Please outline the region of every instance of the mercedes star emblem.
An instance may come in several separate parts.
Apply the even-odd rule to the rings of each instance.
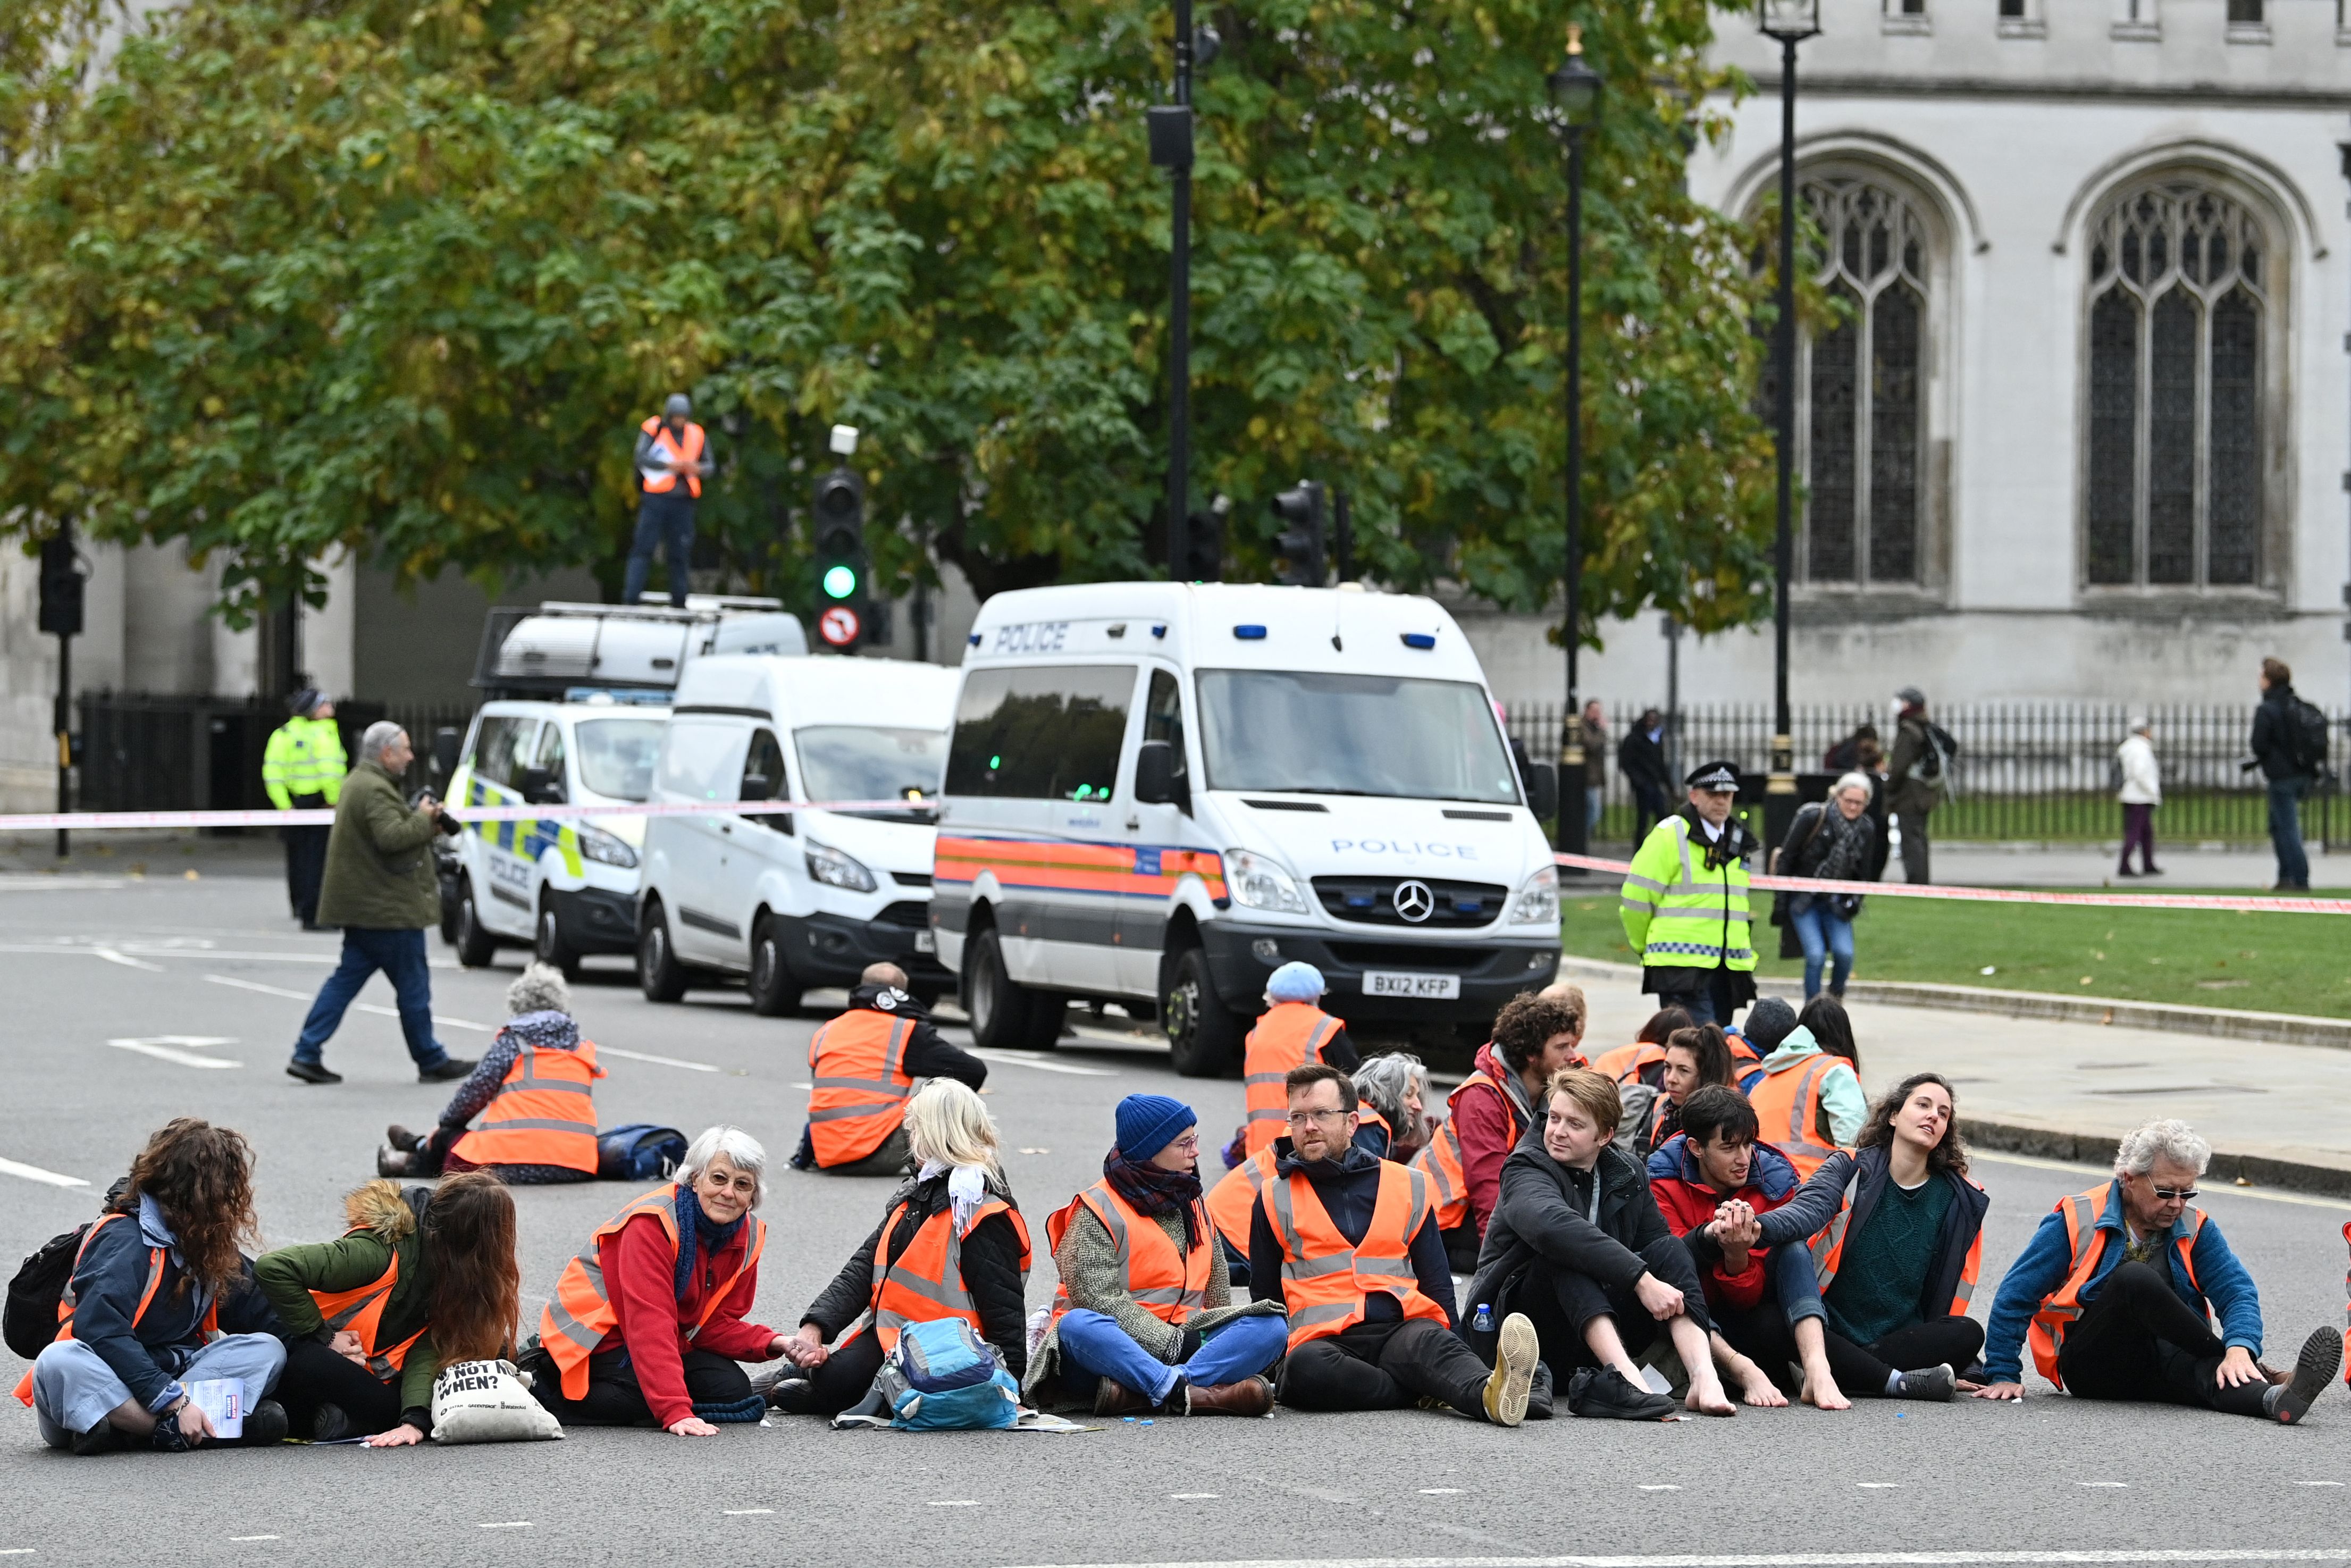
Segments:
[[[1401,882],[1395,888],[1392,897],[1392,906],[1399,918],[1407,923],[1418,924],[1428,920],[1436,909],[1436,897],[1430,887],[1423,882],[1414,879]]]

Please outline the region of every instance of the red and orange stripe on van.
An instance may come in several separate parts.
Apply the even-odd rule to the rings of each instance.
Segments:
[[[1210,897],[1221,907],[1228,898],[1218,852],[1175,847],[987,837],[960,837],[941,833],[935,842],[935,883],[971,884],[982,873],[992,872],[1004,887],[1109,895],[1172,895],[1185,874],[1199,875]]]

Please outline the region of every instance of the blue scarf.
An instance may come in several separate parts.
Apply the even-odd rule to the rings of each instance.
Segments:
[[[703,1211],[691,1188],[681,1186],[673,1203],[680,1240],[674,1285],[677,1300],[686,1301],[698,1252],[705,1249],[715,1254],[731,1243],[743,1226],[746,1216],[724,1226],[712,1221]]]

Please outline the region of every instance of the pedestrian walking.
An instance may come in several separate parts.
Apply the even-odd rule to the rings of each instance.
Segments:
[[[1636,847],[1646,841],[1653,825],[1666,815],[1671,782],[1664,745],[1664,722],[1657,709],[1646,708],[1618,747],[1617,767],[1625,778],[1633,799],[1634,816],[1632,841]]]
[[[2309,869],[2302,837],[2299,807],[2325,767],[2328,750],[2327,722],[2323,713],[2294,692],[2290,666],[2276,658],[2264,658],[2261,667],[2262,698],[2254,716],[2250,741],[2252,758],[2246,769],[2258,767],[2268,785],[2268,824],[2277,862],[2276,891],[2308,889]]]
[[[671,604],[683,609],[687,602],[691,558],[696,530],[696,507],[704,480],[716,467],[707,455],[705,427],[691,422],[691,400],[681,392],[667,398],[663,416],[646,418],[635,443],[633,458],[642,495],[636,527],[624,574],[623,604],[636,605],[646,584],[655,550],[664,549],[668,561]]]
[[[2117,797],[2124,815],[2124,832],[2118,876],[2164,874],[2155,863],[2154,814],[2162,800],[2159,768],[2152,743],[2154,731],[2151,720],[2142,716],[2130,720],[2130,732],[2117,750],[2116,760],[2120,777]],[[2142,870],[2135,873],[2129,864],[2135,846],[2140,852]]]
[[[1837,779],[1826,801],[1801,807],[1772,863],[1780,876],[1830,882],[1865,880],[1876,828],[1867,812],[1874,789],[1868,777],[1855,770]],[[1853,923],[1862,909],[1862,895],[1847,893],[1782,892],[1775,895],[1780,923],[1792,928],[1803,953],[1805,995],[1808,999],[1822,991],[1824,967],[1834,960],[1827,988],[1841,997],[1855,963]]]
[[[1608,732],[1603,705],[1596,699],[1586,703],[1580,720],[1581,738],[1584,759],[1584,793],[1587,842],[1596,840],[1604,810],[1604,789],[1609,769]]]
[[[313,810],[335,806],[348,763],[332,703],[315,688],[305,688],[288,700],[292,717],[269,737],[261,770],[265,791],[277,810]],[[287,888],[291,910],[305,930],[319,930],[317,911],[331,828],[324,825],[289,824],[281,829],[286,851]]]
[[[572,1015],[570,993],[559,969],[534,959],[507,989],[507,1021],[465,1081],[457,1087],[431,1134],[418,1134],[397,1124],[389,1126],[376,1162],[379,1176],[426,1176],[487,1169],[507,1185],[549,1185],[596,1179],[601,1170],[592,1084],[606,1074],[597,1062],[595,1044],[582,1037]],[[476,1115],[481,1126],[467,1130]]]
[[[1642,990],[1685,1009],[1694,1023],[1729,1024],[1733,1013],[1755,995],[1747,861],[1761,845],[1732,814],[1737,788],[1736,771],[1726,760],[1703,764],[1687,775],[1687,805],[1658,824],[1640,845],[1621,887],[1619,915],[1628,945],[1643,964]]]
[[[379,720],[362,735],[359,761],[340,788],[319,901],[320,920],[342,930],[341,959],[319,993],[294,1048],[287,1073],[310,1084],[332,1084],[342,1078],[323,1065],[322,1050],[362,986],[380,969],[391,981],[407,1048],[424,1083],[465,1078],[477,1063],[450,1056],[434,1035],[424,930],[440,923],[439,884],[428,845],[444,825],[440,803],[428,795],[413,809],[405,804],[398,781],[414,758],[408,736],[398,724]]]
[[[1886,810],[1895,818],[1900,837],[1900,852],[1907,883],[1926,885],[1930,880],[1928,818],[1948,787],[1947,766],[1953,748],[1948,737],[1928,719],[1926,695],[1917,687],[1903,687],[1896,695],[1898,712],[1896,737],[1887,768]]]

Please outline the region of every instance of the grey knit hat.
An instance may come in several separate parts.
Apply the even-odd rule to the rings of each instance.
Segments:
[[[1787,1001],[1778,997],[1761,997],[1750,1006],[1742,1028],[1744,1037],[1760,1056],[1769,1056],[1797,1026],[1797,1014]]]

